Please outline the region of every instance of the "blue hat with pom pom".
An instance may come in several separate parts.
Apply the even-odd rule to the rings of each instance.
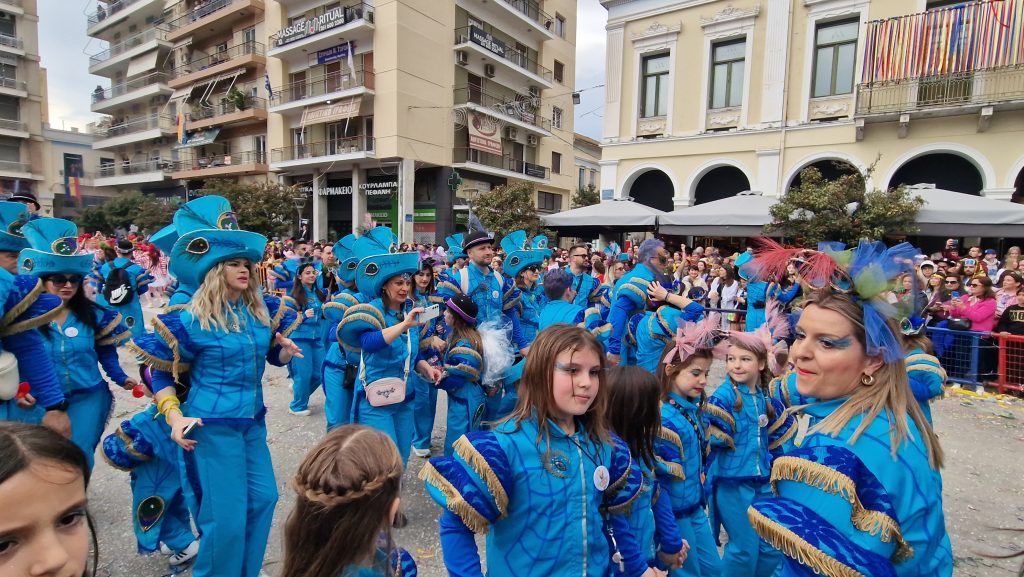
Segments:
[[[398,253],[398,238],[388,227],[375,227],[357,239],[353,246],[353,253],[359,260],[356,270],[356,281],[359,292],[370,298],[379,297],[384,284],[392,277],[402,274],[414,275],[419,267],[419,254],[415,252]]]
[[[30,246],[21,251],[19,257],[19,272],[23,274],[32,274],[40,277],[57,273],[88,275],[93,269],[93,254],[77,254],[78,244],[78,227],[72,222],[64,219],[48,218],[40,218],[29,222],[20,228]]]
[[[267,242],[266,237],[254,232],[240,230],[229,200],[219,196],[205,196],[186,203],[174,215],[173,226],[180,236],[175,242],[171,251],[170,272],[185,286],[198,287],[212,268],[218,263],[235,258],[245,258],[256,264],[262,259]]]
[[[0,201],[0,251],[13,252],[18,252],[30,246],[21,229],[29,220],[29,212],[24,204],[14,202]]]

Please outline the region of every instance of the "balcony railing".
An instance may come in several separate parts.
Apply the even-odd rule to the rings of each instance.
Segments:
[[[237,0],[210,0],[197,4],[189,11],[181,16],[169,21],[166,26],[169,31],[173,31],[191,24],[205,18],[231,6]]]
[[[477,45],[496,57],[501,58],[516,66],[543,78],[549,82],[553,79],[551,70],[541,65],[527,54],[519,51],[512,45],[501,38],[497,37],[474,26],[468,26],[455,29],[455,44],[472,43]]]
[[[224,101],[212,104],[194,106],[189,114],[190,120],[195,121],[208,119],[238,112],[255,109],[266,110],[267,104],[264,98],[255,98],[247,96],[244,107],[239,108],[235,102],[225,100]]]
[[[325,11],[321,14],[302,21],[297,21],[290,26],[277,31],[270,38],[271,47],[277,48],[321,33],[350,23],[357,20],[363,19],[372,24],[374,20],[373,6],[364,1],[359,1]]]
[[[31,164],[15,161],[0,160],[0,172],[14,172],[31,173]]]
[[[241,56],[250,55],[263,56],[265,48],[263,44],[258,42],[248,42],[232,46],[222,51],[218,51],[213,54],[192,60],[188,63],[178,67],[173,70],[176,78],[193,72],[211,67]]]
[[[453,163],[473,163],[511,172],[522,174],[533,178],[548,179],[550,174],[550,169],[544,166],[513,158],[512,156],[488,153],[468,148],[455,148],[453,152]]]
[[[275,149],[272,150],[272,162],[281,162],[361,152],[373,152],[375,144],[374,136],[357,136]]]
[[[28,130],[27,123],[14,119],[4,119],[0,118],[0,129],[27,132]]]
[[[27,84],[25,81],[21,81],[14,78],[0,77],[0,88],[5,88],[19,90],[23,91],[27,91]]]
[[[216,154],[180,160],[173,163],[172,172],[205,170],[206,169],[228,167],[247,164],[266,164],[266,153],[262,151],[239,152]]]
[[[857,115],[888,114],[917,111],[932,108],[968,105],[984,105],[1002,102],[1024,100],[1024,65],[911,79],[858,84]]]
[[[173,124],[172,118],[168,115],[153,114],[148,116],[133,119],[123,122],[105,127],[98,127],[95,132],[98,136],[109,138],[130,134],[142,132],[158,128],[170,130]]]
[[[498,4],[504,4],[521,13],[531,20],[538,23],[542,26],[546,26],[548,22],[553,22],[553,18],[549,15],[541,10],[538,3],[533,0],[498,0]]]
[[[273,95],[270,105],[275,106],[308,98],[316,97],[365,86],[372,89],[374,76],[372,71],[358,71],[354,73],[333,73],[309,79],[304,82],[297,82],[272,88]]]
[[[540,99],[513,93],[503,96],[492,95],[474,87],[465,86],[454,88],[454,101],[455,105],[471,103],[491,110],[497,113],[512,117],[525,123],[530,124],[547,131],[551,131],[551,120],[538,115],[536,103],[539,103]]]
[[[155,72],[143,77],[134,79],[121,84],[116,85],[102,91],[94,91],[92,94],[92,103],[95,104],[101,101],[121,96],[128,93],[156,84],[164,84],[168,79],[168,74],[161,72]]]
[[[119,55],[145,43],[157,40],[164,40],[166,36],[166,32],[158,28],[150,28],[123,41],[113,45],[106,50],[94,55],[90,56],[90,67],[113,58]]]
[[[119,12],[125,8],[136,3],[141,0],[117,0],[119,1],[109,3],[105,9],[102,3],[98,3],[95,13],[89,16],[87,20],[87,27],[90,28],[109,17]],[[1,2],[8,0],[0,0]]]
[[[119,176],[127,176],[152,172],[161,171],[167,172],[173,167],[173,163],[169,161],[161,159],[154,159],[149,161],[139,162],[127,162],[102,164],[98,166],[96,174],[98,178],[105,178]]]
[[[1,45],[17,49],[23,49],[23,40],[17,37],[4,34],[0,34],[0,45]]]

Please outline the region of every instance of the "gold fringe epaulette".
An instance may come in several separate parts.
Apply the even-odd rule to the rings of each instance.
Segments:
[[[448,355],[464,355],[472,358],[482,365],[483,361],[482,356],[475,350],[471,348],[467,347],[456,346],[449,350]]]
[[[641,479],[640,486],[636,492],[623,502],[618,504],[606,507],[605,510],[610,513],[628,515],[634,503],[645,490],[646,480],[641,474]],[[615,494],[619,492],[624,487],[625,481],[622,485],[609,487],[608,490]],[[628,478],[629,472],[629,467],[626,471],[622,478]],[[632,467],[632,461],[629,466]]]
[[[621,290],[628,290],[632,292],[641,298],[645,306],[648,298],[646,291],[642,289],[636,285],[632,282],[627,282],[622,285]]]
[[[798,424],[794,419],[791,423],[790,427],[776,439],[769,443],[769,450],[774,450],[782,446],[790,440],[796,433],[798,429]]]
[[[704,405],[704,412],[710,415],[720,419],[726,423],[734,432],[736,428],[735,420],[732,414],[725,410],[709,402]]]
[[[610,323],[606,323],[594,328],[590,331],[592,335],[599,338],[603,335],[610,332],[612,330],[612,326]]]
[[[669,474],[679,480],[686,480],[686,478],[682,465],[678,463],[667,461],[660,457],[656,456],[656,460],[665,467]]]
[[[65,308],[63,302],[60,305],[43,314],[33,318],[7,324],[2,324],[3,328],[0,332],[0,337],[8,337],[26,331],[35,329],[47,324],[57,318]]]
[[[297,313],[295,317],[289,325],[282,330],[279,331],[282,336],[288,337],[302,324],[303,320],[303,316]]]
[[[467,374],[471,381],[477,381],[480,377],[479,369],[461,362],[460,364],[454,365],[446,364],[444,368],[447,372],[458,371]]]
[[[118,334],[95,340],[95,344],[98,346],[121,345],[119,344],[129,341],[132,337],[132,333],[128,329]]]
[[[456,514],[469,529],[475,533],[482,534],[488,534],[490,527],[488,521],[465,500],[457,489],[428,462],[420,471],[419,478],[439,490],[445,496],[447,509]]]
[[[463,461],[467,463],[486,485],[497,506],[500,515],[498,519],[503,519],[507,515],[509,498],[504,488],[501,484],[497,476],[486,459],[466,437],[462,436],[453,443],[453,450]]]
[[[725,443],[731,449],[735,450],[735,442],[733,438],[722,431],[717,427],[713,425],[708,427],[708,433],[709,437],[713,437],[717,438]]]
[[[660,426],[658,434],[658,437],[674,445],[679,452],[681,459],[685,458],[683,443],[680,436],[673,430],[664,426]]]
[[[447,280],[439,282],[435,289],[437,292],[441,292],[442,289],[447,289],[453,294],[462,294],[461,288],[455,284]]]
[[[95,339],[98,341],[111,334],[118,325],[124,320],[120,313],[115,313],[115,314],[111,321],[95,334]]]
[[[277,333],[281,322],[287,309],[283,300],[279,300],[277,310],[271,320],[271,335]]]
[[[817,574],[833,577],[869,577],[838,561],[804,540],[792,531],[768,518],[751,506],[748,510],[748,518],[752,527],[759,535],[763,539],[782,552],[802,565],[810,568]]]
[[[945,370],[941,367],[921,364],[922,365],[909,366],[907,367],[908,373],[917,371],[934,373],[940,377],[944,383],[947,380],[948,376]]]
[[[15,305],[8,310],[0,320],[0,326],[7,327],[26,311],[44,291],[43,283],[41,279],[37,279],[36,285]]]

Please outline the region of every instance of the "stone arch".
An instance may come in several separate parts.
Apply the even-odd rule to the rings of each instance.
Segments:
[[[715,159],[700,166],[690,177],[686,185],[685,190],[687,194],[687,205],[692,206],[700,203],[697,198],[697,190],[703,181],[705,176],[720,169],[731,169],[736,176],[743,176],[747,184],[745,190],[752,190],[754,180],[748,168],[743,164],[732,159]],[[736,190],[731,193],[715,198],[716,199],[734,195],[742,190]]]
[[[894,162],[891,166],[883,182],[886,187],[891,187],[897,172],[910,162],[920,157],[931,154],[948,154],[957,156],[962,158],[972,165],[977,171],[981,179],[981,190],[997,187],[994,168],[987,158],[976,149],[956,143],[942,142],[922,146],[909,151]],[[937,188],[942,188],[939,182],[935,182]]]
[[[671,171],[664,167],[657,165],[644,165],[634,169],[625,179],[622,189],[622,197],[631,198],[640,203],[669,213],[675,209],[675,194],[678,189],[677,182]]]
[[[807,156],[793,166],[787,174],[784,181],[783,194],[787,191],[798,181],[799,173],[810,166],[817,166],[825,176],[833,178],[847,171],[835,167],[835,163],[841,163],[847,165],[851,172],[856,172],[865,178],[867,171],[867,166],[857,158],[844,153],[836,152],[823,152]],[[872,185],[870,178],[867,183],[869,189]]]

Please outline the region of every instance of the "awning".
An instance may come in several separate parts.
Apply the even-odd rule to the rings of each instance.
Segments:
[[[176,50],[187,46],[192,43],[192,36],[188,36],[176,42],[171,48],[171,50]]]
[[[618,199],[603,201],[597,204],[565,211],[540,217],[546,226],[564,232],[587,229],[611,229],[621,231],[637,231],[651,229],[656,226],[664,212],[631,200]]]
[[[135,57],[130,60],[126,76],[126,80],[135,76],[150,73],[156,70],[159,51],[155,50],[148,53]]]
[[[308,107],[304,109],[300,123],[301,126],[334,122],[355,117],[359,115],[362,99],[361,95],[337,102]]]
[[[172,94],[169,99],[170,100],[180,99],[183,98],[187,100],[194,88],[196,84],[192,84],[187,87],[177,88]]]
[[[764,226],[773,220],[768,209],[777,202],[776,198],[763,196],[758,193],[742,192],[734,196],[677,210],[659,217],[658,233],[662,234],[716,236],[764,236]]]
[[[219,134],[221,127],[214,127],[192,133],[188,137],[188,141],[183,144],[177,144],[172,148],[179,149],[190,148],[209,144],[213,143]]]

